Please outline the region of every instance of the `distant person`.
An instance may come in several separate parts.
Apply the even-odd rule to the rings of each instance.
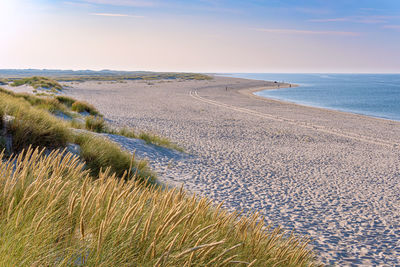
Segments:
[[[226,90],[227,92],[228,88],[226,85]]]

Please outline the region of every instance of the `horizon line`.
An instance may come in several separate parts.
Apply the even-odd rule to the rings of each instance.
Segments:
[[[72,68],[68,69],[52,68],[0,68],[0,71],[14,70],[27,71],[70,71],[77,72],[81,71],[104,72],[157,72],[171,72],[192,73],[215,74],[400,74],[400,70],[398,71],[389,71],[385,72],[379,71],[350,71],[346,72],[330,71],[321,71],[323,72],[315,71],[262,71],[198,71],[176,70],[138,70],[116,69],[76,69]]]

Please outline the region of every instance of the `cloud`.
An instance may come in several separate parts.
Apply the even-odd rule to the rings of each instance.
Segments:
[[[307,30],[287,29],[270,29],[260,28],[255,30],[258,30],[256,31],[264,32],[280,34],[287,34],[306,35],[325,35],[344,36],[358,36],[361,34],[356,32],[338,31],[317,31]]]
[[[311,19],[308,21],[313,22],[338,22],[349,21],[349,19],[347,18],[332,18],[328,19]]]
[[[342,17],[338,18],[318,19],[311,19],[307,21],[314,22],[326,23],[333,22],[350,22],[354,23],[371,24],[378,24],[387,23],[387,19],[393,18],[394,17],[384,16],[355,16],[351,17]]]
[[[98,16],[113,17],[131,17],[138,18],[142,18],[145,16],[132,15],[124,14],[108,13],[90,13],[90,15]]]
[[[152,7],[157,5],[157,3],[153,1],[132,0],[131,0],[81,0],[84,2],[94,4],[110,5],[119,6],[139,7]]]
[[[400,30],[400,25],[384,25],[383,28],[392,29]]]

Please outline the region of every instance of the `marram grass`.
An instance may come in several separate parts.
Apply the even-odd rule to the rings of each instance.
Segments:
[[[0,266],[194,266],[311,266],[316,264],[305,240],[292,235],[287,236],[278,229],[272,230],[265,226],[256,214],[248,217],[242,217],[235,213],[228,213],[220,206],[214,207],[208,199],[189,196],[182,190],[163,190],[158,187],[146,187],[133,180],[116,179],[106,171],[95,180],[91,179],[87,171],[83,171],[79,159],[68,154],[54,152],[46,156],[38,150],[30,149],[13,160],[4,163],[0,154]]]
[[[18,86],[25,85],[23,84],[29,85],[36,89],[41,88],[49,89],[53,91],[54,92],[60,91],[62,90],[62,86],[55,80],[50,78],[38,76],[32,76],[34,77],[27,78],[15,79],[11,85],[12,86]]]

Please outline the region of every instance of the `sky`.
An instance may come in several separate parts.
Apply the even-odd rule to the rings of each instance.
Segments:
[[[249,0],[245,1],[209,0],[24,0],[0,0],[0,69],[11,68],[119,70],[177,71],[198,72],[274,72],[321,73],[325,72],[344,73],[400,73],[400,0]]]

